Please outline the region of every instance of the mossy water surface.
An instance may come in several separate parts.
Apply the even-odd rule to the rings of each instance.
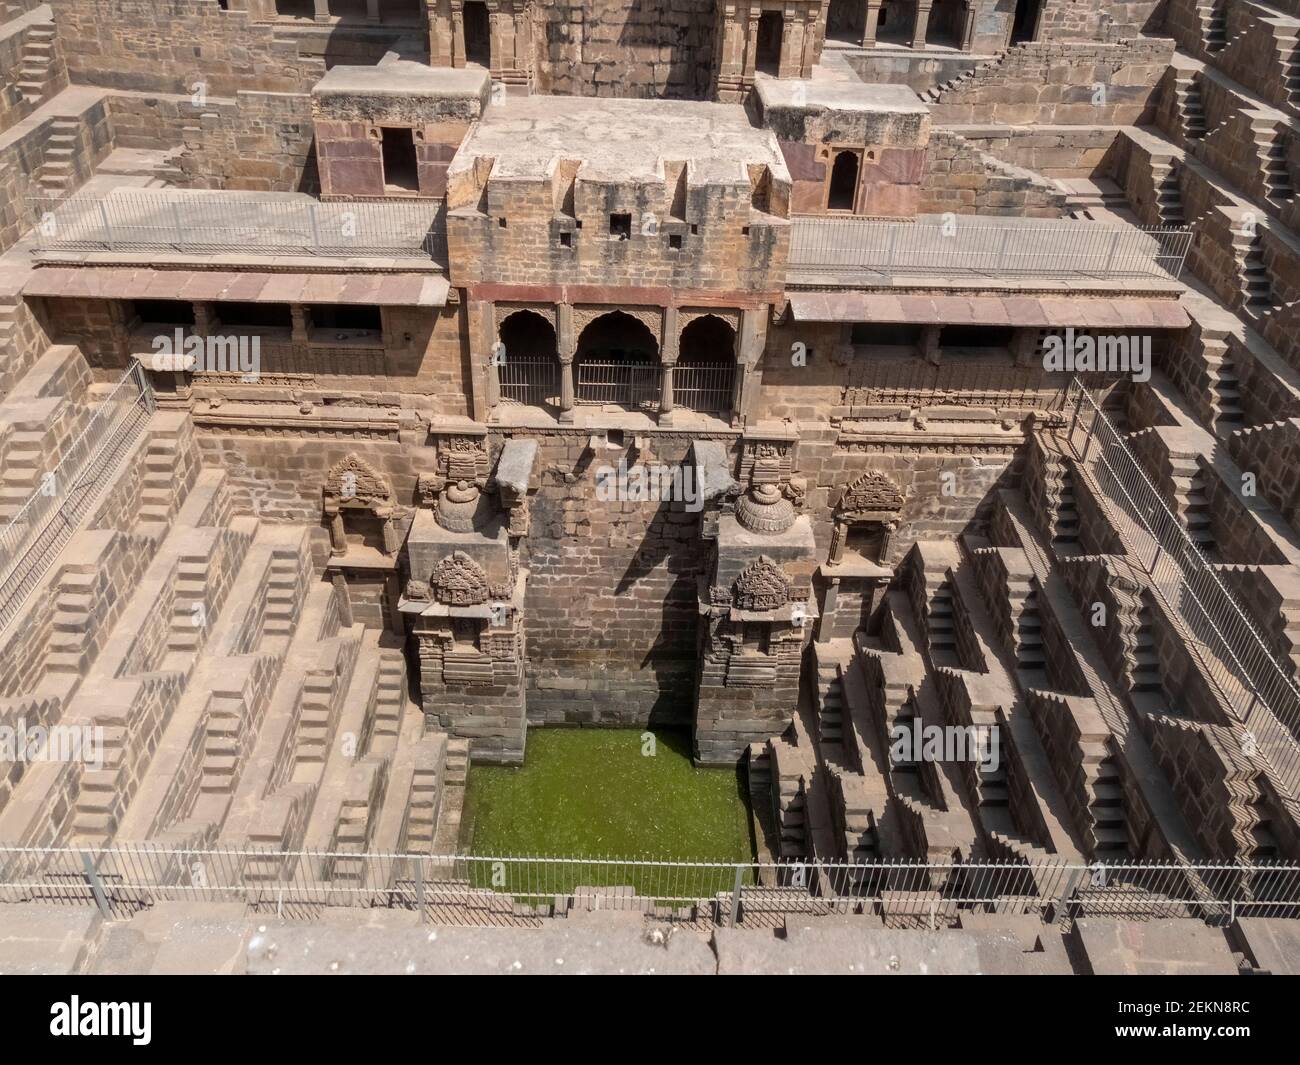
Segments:
[[[477,855],[644,859],[748,863],[754,858],[751,823],[743,770],[698,768],[691,763],[689,736],[679,731],[576,728],[544,728],[529,730],[524,767],[474,766],[470,769],[463,822],[462,850]],[[577,885],[632,885],[642,894],[663,895],[665,880],[637,870],[577,867],[546,870],[546,890],[566,891]],[[708,894],[722,875],[713,871],[692,876],[690,885],[679,883],[673,893]],[[525,882],[540,875],[539,868],[507,867],[508,883],[493,885],[515,891],[524,890]]]

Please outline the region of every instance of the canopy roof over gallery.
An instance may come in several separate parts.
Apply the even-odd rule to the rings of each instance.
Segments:
[[[34,269],[23,288],[24,296],[94,299],[170,299],[194,302],[221,301],[284,303],[352,304],[356,305],[441,307],[447,304],[449,285],[445,277],[427,273],[297,273],[107,267],[103,266],[56,267],[47,266]]]
[[[789,293],[789,304],[795,320],[809,322],[871,322],[924,325],[958,325],[1045,328],[1073,327],[1106,330],[1175,330],[1187,328],[1191,321],[1177,299],[1139,298],[1101,298],[1016,295],[892,294],[855,291],[807,291]]]

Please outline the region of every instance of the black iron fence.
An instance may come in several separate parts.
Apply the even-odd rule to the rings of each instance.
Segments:
[[[619,406],[629,410],[653,411],[658,409],[661,380],[661,367],[656,363],[649,362],[580,360],[575,365],[575,399],[578,404]]]

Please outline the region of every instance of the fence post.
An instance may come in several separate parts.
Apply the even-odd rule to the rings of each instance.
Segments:
[[[114,250],[113,247],[114,242],[113,231],[105,203],[101,200],[98,205],[101,222],[104,231],[105,239],[104,243],[106,250]]]
[[[422,858],[416,857],[415,862],[415,873],[417,904],[419,911],[420,923],[426,923],[427,919],[425,904],[425,888]]]
[[[1071,872],[1065,888],[1057,900],[1053,920],[1054,924],[1062,922],[1070,901],[1083,877],[1087,874],[1087,869],[1077,868]]]
[[[170,204],[173,223],[176,233],[176,246],[178,251],[184,251],[184,239],[180,213],[180,204],[174,201]]]
[[[84,873],[100,913],[106,919],[112,919],[112,912],[101,879],[89,853],[84,851],[81,854]]]
[[[741,890],[743,877],[743,867],[739,864],[735,866],[728,927],[736,927],[738,923]]]
[[[1103,276],[1109,276],[1113,267],[1114,260],[1116,256],[1121,235],[1121,231],[1116,231],[1112,235],[1107,258],[1103,271]]]

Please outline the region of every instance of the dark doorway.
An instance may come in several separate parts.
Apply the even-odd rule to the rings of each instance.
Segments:
[[[491,65],[490,21],[486,4],[478,0],[471,0],[464,4],[463,15],[466,61],[487,67]]]
[[[418,166],[412,130],[408,128],[381,128],[384,181],[386,188],[407,191],[419,191]]]
[[[927,26],[925,44],[957,48],[961,46],[965,22],[966,6],[961,0],[935,0]]]
[[[860,45],[865,28],[866,5],[860,0],[831,0],[828,11],[826,34],[827,39]]]
[[[674,392],[675,402],[682,407],[702,413],[724,416],[731,414],[735,368],[736,335],[731,325],[719,317],[707,315],[692,321],[683,329],[680,337],[679,358],[675,371]]]
[[[613,311],[594,320],[580,334],[575,358],[576,400],[581,404],[617,406],[632,410],[657,408],[660,378],[657,342],[649,328],[633,316],[620,311]]]
[[[1011,44],[1031,41],[1035,38],[1040,6],[1040,0],[1017,0],[1011,35]]]
[[[827,205],[828,210],[852,212],[855,208],[859,169],[859,159],[857,153],[852,151],[840,151],[835,157],[830,180]]]
[[[877,521],[850,524],[846,539],[846,546],[849,551],[856,554],[864,561],[878,564],[882,561],[881,557],[884,540],[884,526]]]
[[[906,44],[910,43],[915,21],[915,0],[883,0],[877,23],[877,42],[893,44]]]
[[[779,73],[782,46],[783,30],[783,15],[778,11],[764,11],[760,17],[757,34],[756,71],[777,77]]]
[[[501,322],[498,333],[501,344],[495,361],[501,401],[534,406],[558,406],[560,389],[560,371],[555,330],[548,320],[534,311],[522,310],[511,314]]]

